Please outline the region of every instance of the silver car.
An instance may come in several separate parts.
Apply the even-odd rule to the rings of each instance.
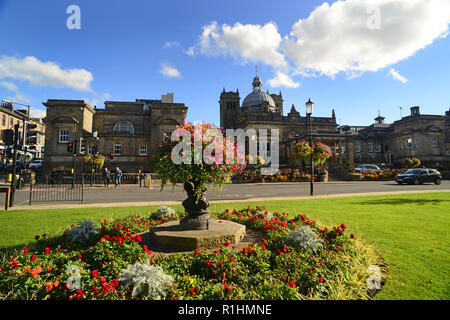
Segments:
[[[369,164],[362,164],[364,165],[360,165],[355,168],[355,172],[366,173],[369,171],[381,171],[381,170],[378,166]]]
[[[29,165],[29,169],[32,170],[34,170],[42,168],[43,162],[45,160],[33,160]]]

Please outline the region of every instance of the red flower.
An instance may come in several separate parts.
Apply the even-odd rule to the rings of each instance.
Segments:
[[[33,261],[37,259],[36,255],[34,254],[32,254],[32,256],[30,258],[31,261]]]
[[[319,283],[323,283],[323,277],[320,277],[319,279]]]
[[[77,257],[80,261],[81,258],[81,254],[78,254]]]
[[[23,251],[23,255],[25,255],[29,253],[29,249],[28,248],[24,248]]]
[[[37,268],[33,269],[30,271],[30,275],[31,277],[35,277],[37,275],[42,271],[42,267],[38,266]]]
[[[196,249],[195,251],[195,255],[198,255],[199,253],[199,249]]]
[[[224,246],[228,247],[230,244],[230,242],[226,241],[224,244]]]
[[[229,261],[232,262],[235,260],[233,258],[229,258]]]
[[[49,254],[50,252],[50,248],[48,247],[47,246],[44,250],[44,254]]]
[[[261,238],[260,241],[262,243],[266,242],[265,241],[265,238]]]
[[[296,286],[295,282],[293,281],[292,281],[288,283],[289,286],[293,288],[297,287]]]
[[[189,294],[192,296],[195,294],[194,290],[190,289],[188,289],[187,292]]]
[[[47,282],[45,286],[46,287],[46,291],[51,291],[53,288],[53,284],[51,282]]]
[[[174,300],[178,300],[178,298],[177,297],[173,297],[170,299]]]
[[[226,273],[224,272],[222,272],[222,277],[225,278],[226,277]]]
[[[99,281],[103,283],[107,282],[106,281],[106,278],[104,277],[99,277]]]
[[[81,299],[85,294],[81,289],[77,289],[75,293],[76,295],[76,299]]]
[[[99,293],[97,288],[96,288],[94,284],[92,287],[92,291],[93,290],[95,295],[98,296]]]
[[[224,285],[227,291],[230,292],[231,292],[231,287],[225,283],[224,284]]]
[[[92,270],[92,272],[91,273],[93,278],[97,278],[98,276],[98,271],[96,270]]]

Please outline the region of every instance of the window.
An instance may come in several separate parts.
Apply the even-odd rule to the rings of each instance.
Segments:
[[[437,138],[432,138],[432,146],[434,147],[438,147],[438,142]]]
[[[116,123],[113,130],[115,131],[113,132],[120,132],[125,133],[134,134],[134,128],[130,121],[120,121]]]
[[[376,144],[375,147],[375,152],[379,153],[380,151],[381,153],[381,145],[380,144]]]
[[[139,151],[139,155],[143,156],[147,155],[147,146],[140,146]]]
[[[356,153],[360,153],[361,151],[361,144],[357,143],[355,145],[355,151]]]
[[[4,115],[2,115],[2,125],[5,126],[6,124],[6,116]]]
[[[368,152],[371,153],[373,152],[373,143],[368,143]]]
[[[60,130],[59,133],[59,141],[60,143],[64,143],[69,142],[69,131],[67,130]]]
[[[12,126],[14,123],[14,121],[12,117],[10,117],[10,125]]]
[[[450,156],[450,149],[446,150],[446,155],[449,156]]]
[[[88,146],[88,154],[92,154],[93,152],[93,146]]]
[[[122,147],[120,143],[116,143],[115,145],[114,143],[114,155],[121,155],[122,151]]]

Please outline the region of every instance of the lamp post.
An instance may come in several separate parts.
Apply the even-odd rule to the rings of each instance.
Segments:
[[[409,137],[408,140],[407,140],[410,151],[410,159],[412,159],[412,138]]]
[[[313,114],[314,103],[309,99],[306,103],[306,108],[307,122],[309,139],[309,143],[311,148],[313,147],[312,142],[311,118],[312,112]],[[314,165],[311,153],[310,158],[311,175],[310,182],[310,195],[313,196],[314,182]]]
[[[98,132],[96,131],[93,132],[94,141],[94,145],[92,149],[91,160],[91,188],[93,184],[93,181],[95,184],[94,171],[94,158],[97,153],[97,142],[99,138],[98,137]]]

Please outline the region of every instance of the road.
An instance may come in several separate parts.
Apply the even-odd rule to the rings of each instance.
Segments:
[[[102,187],[88,187],[84,189],[84,195],[83,204],[133,203],[158,202],[180,202],[188,197],[181,186],[177,186],[173,190],[171,185],[166,186],[161,193],[159,184],[149,188],[141,188],[134,186],[122,186],[119,188],[110,187],[108,190]],[[252,199],[266,199],[300,197],[308,197],[310,193],[309,183],[270,183],[236,184],[225,185],[221,193],[217,194],[215,189],[208,191],[207,195],[208,201],[226,201]],[[347,195],[367,193],[384,193],[418,191],[450,191],[450,181],[446,180],[439,186],[434,184],[412,185],[399,185],[391,181],[351,182],[341,182],[319,183],[314,184],[314,196],[341,195]],[[29,206],[29,189],[23,189],[16,192],[14,207],[38,208],[44,205],[51,205],[56,203],[37,203]],[[4,194],[0,194],[0,208],[4,208]],[[62,205],[69,204],[80,204],[80,202],[57,202]]]

